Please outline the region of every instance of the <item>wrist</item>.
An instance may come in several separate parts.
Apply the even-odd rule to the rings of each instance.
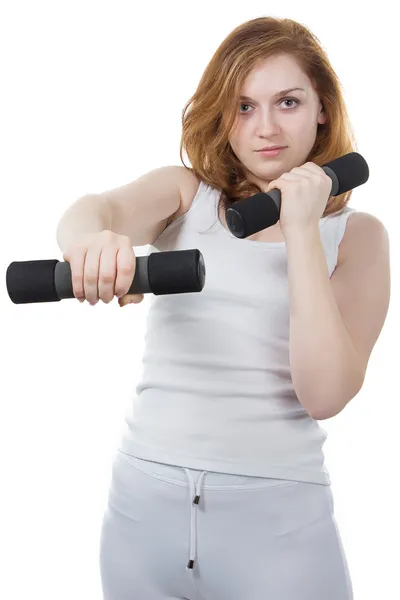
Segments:
[[[319,223],[315,223],[301,224],[296,223],[285,227],[281,227],[282,233],[285,238],[295,238],[299,237],[312,236],[317,234],[320,235],[319,231],[320,227]]]

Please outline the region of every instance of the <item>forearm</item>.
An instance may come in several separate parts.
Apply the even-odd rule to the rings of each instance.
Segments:
[[[290,363],[293,385],[299,400],[310,414],[317,419],[324,419],[336,415],[358,393],[363,381],[357,355],[343,321],[332,290],[326,258],[320,237],[319,225],[307,231],[292,231],[289,235],[285,235],[287,254],[290,306]]]
[[[70,206],[66,210],[58,223],[56,236],[58,245],[63,253],[69,245],[86,234],[99,232],[107,229],[111,229],[112,218],[110,205],[101,196],[93,195],[88,195],[80,198]]]

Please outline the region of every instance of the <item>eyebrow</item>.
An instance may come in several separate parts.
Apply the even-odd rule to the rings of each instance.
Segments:
[[[273,98],[277,98],[282,96],[288,94],[288,93],[296,90],[305,92],[306,90],[303,88],[296,87],[294,88],[290,88],[279,92],[274,95]],[[256,102],[255,100],[248,96],[240,96],[240,99],[243,100],[252,102]]]

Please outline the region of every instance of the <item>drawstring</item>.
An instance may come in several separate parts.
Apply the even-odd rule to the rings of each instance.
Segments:
[[[190,488],[190,495],[189,499],[190,503],[191,518],[190,541],[190,555],[188,563],[186,567],[187,570],[193,569],[196,556],[196,545],[197,525],[196,512],[195,512],[200,500],[200,489],[203,478],[206,473],[206,470],[201,473],[196,486],[194,482],[191,474],[187,468],[183,468],[187,475],[189,480]]]

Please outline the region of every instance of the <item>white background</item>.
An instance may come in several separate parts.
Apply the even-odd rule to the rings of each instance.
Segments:
[[[101,302],[94,307],[76,300],[15,306],[8,297],[4,280],[10,261],[63,258],[56,241],[56,228],[62,212],[80,196],[120,186],[159,166],[180,164],[181,112],[217,47],[233,28],[252,18],[267,15],[294,18],[309,27],[319,38],[341,80],[359,148],[371,168],[369,182],[353,191],[351,206],[381,218],[389,232],[391,248],[392,288],[391,304],[384,329],[374,349],[363,389],[341,414],[320,424],[330,433],[324,448],[335,500],[335,511],[351,572],[356,600],[400,598],[398,572],[399,550],[398,436],[399,428],[398,355],[399,303],[398,168],[399,117],[397,20],[388,3],[380,2],[377,6],[345,3],[254,1],[250,3],[183,2],[15,1],[1,6],[0,23],[1,88],[0,185],[1,222],[0,255],[3,283],[0,289],[1,312],[0,443],[0,597],[9,600],[38,597],[42,600],[102,599],[98,557],[100,527],[107,500],[111,466],[140,373],[149,296],[140,304],[120,309],[116,297],[108,306]],[[138,247],[135,254],[145,254],[148,247]]]

